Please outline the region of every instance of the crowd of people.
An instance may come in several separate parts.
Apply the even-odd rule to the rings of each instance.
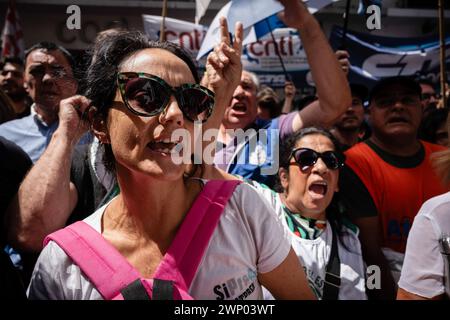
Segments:
[[[225,17],[220,20],[221,41],[207,57],[206,68],[202,78],[188,53],[173,43],[150,41],[142,32],[114,29],[99,34],[82,71],[65,48],[45,41],[27,49],[24,61],[6,58],[0,66],[0,206],[1,218],[0,286],[6,299],[201,299],[224,300],[263,299],[357,300],[376,299],[443,299],[449,294],[445,240],[450,245],[450,151],[448,147],[448,107],[442,104],[431,82],[402,76],[383,78],[371,88],[348,82],[349,56],[345,50],[334,52],[314,16],[297,0],[279,0],[286,7],[281,16],[286,25],[299,30],[317,93],[297,105],[295,83],[286,80],[283,98],[269,86],[260,86],[257,75],[241,67],[243,24],[237,23],[231,40]],[[184,146],[197,144],[195,124],[202,123],[202,130],[216,129],[213,164],[203,160],[204,153]],[[189,161],[178,164],[172,156],[181,146]],[[376,267],[377,284],[368,286],[369,271]],[[185,130],[190,138],[186,142],[174,137],[177,130]],[[237,130],[250,133],[240,140]],[[268,132],[261,141],[260,131]]]

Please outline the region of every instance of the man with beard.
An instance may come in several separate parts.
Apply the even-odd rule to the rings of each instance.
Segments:
[[[395,299],[395,284],[401,270],[408,234],[414,218],[423,202],[446,191],[433,169],[430,159],[431,154],[446,148],[419,140],[417,135],[422,116],[421,89],[418,83],[407,77],[394,77],[380,80],[371,91],[369,111],[372,134],[369,139],[354,146],[346,152],[346,166],[341,173],[340,182],[340,194],[354,223],[359,227],[363,256],[368,266],[373,265],[380,267],[381,283],[380,288],[368,288],[369,297],[388,299]]]
[[[422,109],[423,107],[424,116],[429,112],[434,109],[435,109],[439,100],[438,94],[437,94],[431,81],[425,79],[421,79],[417,82],[419,82],[422,92]]]
[[[30,157],[33,162],[37,161],[48,145],[54,132],[58,126],[58,120],[59,102],[64,99],[74,95],[77,91],[78,85],[73,72],[74,61],[70,53],[65,49],[52,43],[46,42],[41,42],[28,49],[25,55],[25,73],[24,78],[26,89],[34,103],[31,107],[31,114],[21,119],[10,121],[0,125],[0,135],[20,146]],[[80,143],[85,143],[87,139],[83,139]]]
[[[7,57],[4,61],[0,63],[0,87],[10,100],[10,104],[13,109],[15,114],[15,118],[21,118],[30,114],[30,100],[24,87],[24,83],[23,76],[24,68],[22,60],[19,58]]]
[[[243,70],[241,77],[241,83],[237,86],[229,105],[225,110],[217,139],[216,150],[214,164],[229,173],[234,174],[266,184],[270,187],[274,186],[276,174],[278,173],[278,142],[293,132],[308,126],[331,126],[351,102],[351,97],[347,79],[336,56],[333,52],[317,20],[309,12],[302,2],[282,0],[285,9],[281,17],[287,26],[298,29],[301,39],[316,86],[318,99],[299,111],[294,112],[266,121],[257,118],[257,94],[259,86],[257,75]]]
[[[352,102],[344,114],[340,116],[340,117],[331,130],[332,133],[340,143],[343,150],[346,150],[360,141],[363,128],[364,116],[364,109],[363,105],[367,98],[368,90],[365,86],[357,84],[350,84],[350,86],[352,97]]]

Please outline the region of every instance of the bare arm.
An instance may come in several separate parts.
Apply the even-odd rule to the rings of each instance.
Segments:
[[[258,279],[263,286],[267,288],[276,299],[297,300],[317,300],[309,286],[305,274],[297,256],[292,248],[291,248],[289,253],[285,260],[277,267],[273,270],[269,272],[261,274],[258,274]]]
[[[307,57],[316,87],[319,100],[309,105],[298,113],[293,122],[293,130],[296,131],[300,128],[313,125],[330,126],[347,108],[351,103],[351,96],[349,86],[345,75],[317,20],[310,14],[305,6],[297,0],[279,0],[285,6],[285,10],[281,17],[288,26],[298,29]]]
[[[391,300],[395,299],[396,291],[396,287],[387,261],[381,249],[380,231],[378,217],[367,217],[355,219],[353,220],[360,230],[360,239],[362,250],[364,260],[368,266],[375,265],[379,267],[381,272],[381,288],[367,291],[369,298],[380,300]]]
[[[85,124],[79,125],[79,116],[73,106],[78,105],[82,110],[88,106],[89,102],[85,97],[77,96],[60,101],[60,125],[53,135],[51,141],[46,150],[30,171],[22,183],[16,196],[6,213],[9,224],[8,239],[18,249],[37,252],[42,249],[42,242],[46,235],[60,228],[64,227],[66,222],[77,202],[77,191],[70,181],[70,172],[72,152],[75,145],[87,128]]]

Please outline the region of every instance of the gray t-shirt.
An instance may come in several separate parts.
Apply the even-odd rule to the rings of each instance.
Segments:
[[[445,292],[444,275],[444,260],[440,251],[439,242],[440,237],[444,234],[450,235],[450,192],[444,194],[430,199],[424,203],[416,217],[408,237],[404,262],[400,279],[398,285],[401,288],[409,292],[427,298],[437,297]]]

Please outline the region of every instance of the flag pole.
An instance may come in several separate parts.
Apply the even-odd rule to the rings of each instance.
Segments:
[[[163,1],[162,10],[162,19],[160,29],[160,36],[159,41],[164,42],[162,41],[166,41],[165,30],[165,18],[167,15],[167,0],[165,0]]]
[[[287,72],[282,58],[279,52],[278,45],[273,34],[272,29],[269,22],[267,18],[265,20],[267,25],[270,32],[271,37],[274,44],[275,52],[279,59],[283,72],[285,76],[286,81],[291,81],[291,79]]]
[[[445,68],[446,64],[445,57],[445,40],[444,17],[444,9],[443,0],[438,0],[439,20],[439,26],[440,48],[440,84],[441,88],[442,106],[445,108],[447,104],[446,103],[447,98],[446,95],[446,75]]]
[[[345,50],[346,44],[346,40],[348,28],[348,24],[350,7],[350,0],[347,0],[346,5],[344,16],[344,20],[343,31],[342,36],[341,45],[340,49]]]

